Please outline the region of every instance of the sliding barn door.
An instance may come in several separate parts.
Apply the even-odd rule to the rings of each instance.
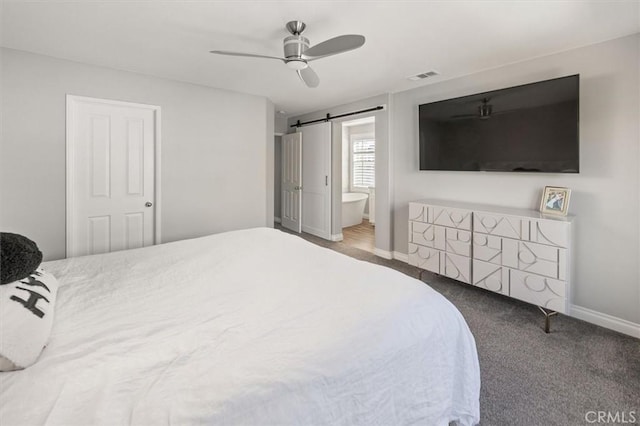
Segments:
[[[104,100],[68,96],[67,137],[67,257],[102,253],[151,245],[155,243],[155,154],[157,107]]]
[[[298,131],[302,134],[302,231],[330,240],[331,239],[331,122],[300,127]]]
[[[302,133],[286,134],[282,138],[282,151],[281,212],[281,222],[283,227],[294,231],[300,233],[302,228],[302,219],[301,215],[302,207],[301,199],[302,181]]]

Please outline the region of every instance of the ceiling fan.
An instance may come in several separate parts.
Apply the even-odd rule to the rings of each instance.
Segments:
[[[477,108],[477,112],[473,114],[465,114],[453,115],[449,117],[453,119],[478,118],[484,120],[489,119],[494,116],[504,114],[522,109],[523,108],[517,108],[505,109],[498,111],[493,111],[493,106],[490,102],[492,98],[490,97],[485,97],[480,101],[481,103]],[[475,103],[478,101],[477,100],[471,101]]]
[[[489,103],[491,99],[486,97],[482,99],[481,103],[478,107],[478,112],[475,114],[466,114],[454,115],[450,117],[453,118],[458,119],[463,118],[472,118],[489,119],[493,115],[500,113],[493,113],[493,106]]]
[[[291,21],[286,24],[286,28],[291,35],[283,39],[284,54],[284,58],[262,55],[229,51],[214,50],[209,53],[224,55],[249,57],[273,59],[282,61],[290,68],[296,71],[303,82],[310,88],[316,88],[319,84],[319,78],[313,69],[309,67],[308,62],[341,53],[361,47],[365,42],[365,37],[361,35],[344,35],[335,37],[313,46],[309,48],[309,40],[300,34],[306,29],[306,24],[300,21]]]

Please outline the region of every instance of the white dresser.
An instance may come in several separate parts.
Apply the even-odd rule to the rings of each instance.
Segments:
[[[545,215],[533,210],[512,209],[494,206],[438,200],[420,200],[409,204],[409,239],[408,258],[410,264],[466,283],[531,303],[555,312],[569,313],[571,257],[571,231],[573,216],[561,217]]]

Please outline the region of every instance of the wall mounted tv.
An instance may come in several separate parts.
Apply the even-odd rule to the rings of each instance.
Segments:
[[[420,170],[537,172],[552,173],[579,173],[579,74],[426,104],[419,105],[419,142]]]

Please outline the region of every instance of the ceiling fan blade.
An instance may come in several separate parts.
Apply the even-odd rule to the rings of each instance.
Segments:
[[[313,88],[317,87],[319,84],[319,78],[315,72],[309,66],[301,70],[296,70],[300,78],[308,87]]]
[[[271,56],[261,55],[245,53],[228,51],[216,50],[212,50],[214,51],[210,51],[210,53],[221,55],[235,56],[248,57],[262,58],[273,59],[279,60],[284,62],[286,60],[283,58],[275,57]]]
[[[365,42],[365,37],[361,35],[342,35],[322,42],[304,51],[303,57],[310,58],[318,58],[338,54],[361,47]]]

